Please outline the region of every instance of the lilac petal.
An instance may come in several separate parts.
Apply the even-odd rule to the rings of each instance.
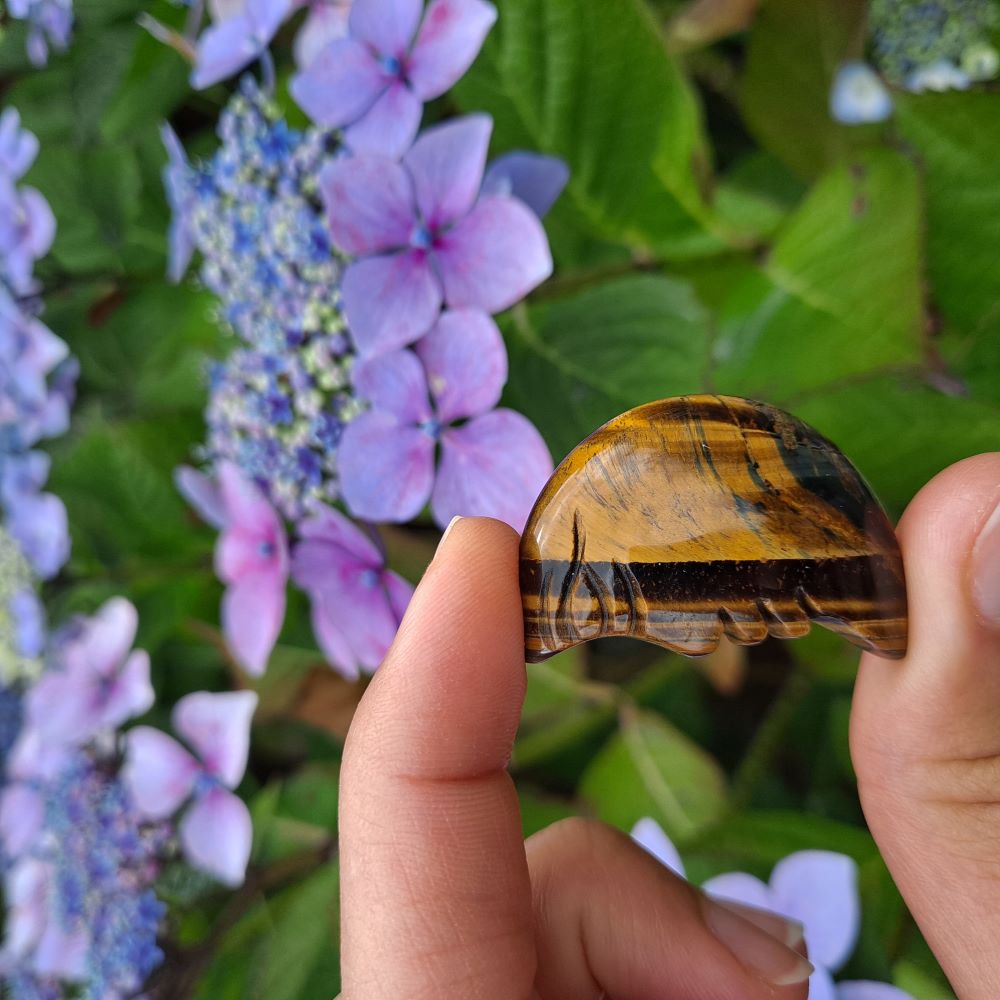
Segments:
[[[94,735],[101,725],[101,708],[96,697],[100,678],[87,670],[79,668],[65,671],[55,670],[46,672],[33,686],[26,696],[26,717],[31,727],[49,745],[75,746],[84,742]]]
[[[229,461],[224,461],[219,464],[218,475],[220,493],[226,516],[226,523],[231,528],[237,527],[243,531],[265,537],[280,529],[280,521],[260,489],[242,473],[238,467]]]
[[[739,872],[723,874],[712,878],[703,884],[702,890],[710,896],[774,912],[775,908],[769,887],[755,876]]]
[[[631,838],[640,846],[673,872],[683,878],[686,877],[683,862],[676,847],[657,822],[651,818],[645,816],[632,827]]]
[[[72,752],[64,744],[45,739],[38,728],[30,727],[23,727],[6,761],[6,775],[8,779],[24,781],[51,781],[59,775],[66,765]]]
[[[910,994],[890,984],[867,981],[845,981],[838,984],[836,988],[836,1000],[913,1000]],[[814,996],[810,990],[810,1000]]]
[[[208,0],[208,7],[210,15],[213,21],[218,22],[238,16],[242,14],[246,5],[246,0]]]
[[[52,494],[45,493],[20,499],[12,511],[8,512],[6,528],[38,575],[44,580],[54,577],[65,563],[69,555],[70,543],[66,511],[62,501]]]
[[[405,170],[398,164],[379,156],[341,157],[329,163],[320,174],[319,185],[333,242],[340,250],[353,255],[371,255],[406,246],[415,225],[415,212],[411,182]]]
[[[360,664],[350,644],[337,623],[328,617],[326,603],[320,595],[316,593],[311,602],[311,621],[315,638],[328,663],[347,681],[357,681],[360,676]]]
[[[293,77],[290,84],[290,91],[294,99],[312,120],[318,124],[334,128],[340,128],[355,121],[369,110],[387,86],[387,81],[375,57],[367,47],[349,37],[330,43],[320,52],[307,68]]]
[[[492,313],[502,311],[521,299],[551,274],[552,261],[545,233],[537,217],[525,205],[513,198],[491,196],[482,198],[465,219],[439,240],[436,254],[444,286],[446,300],[451,307],[471,306]]]
[[[220,530],[226,526],[226,516],[220,490],[209,476],[188,466],[179,466],[174,471],[174,482],[177,489],[202,520],[213,527]]]
[[[468,214],[480,191],[493,122],[488,115],[473,114],[427,129],[414,144],[403,160],[413,180],[416,201],[423,223],[434,231],[458,221]]]
[[[357,366],[353,375],[355,394],[359,399],[366,401],[376,410],[391,413],[402,424],[421,424],[431,419],[433,415],[428,397],[428,380],[420,361],[412,351],[404,349],[373,358]]]
[[[408,76],[418,96],[425,101],[438,97],[453,86],[470,67],[478,54],[486,37],[497,18],[496,8],[483,0],[430,0],[408,64]]]
[[[395,160],[399,159],[412,144],[419,128],[424,105],[402,81],[395,81],[388,86],[365,114],[345,130],[344,137],[347,146],[356,154],[380,155]]]
[[[21,129],[20,115],[15,108],[7,107],[0,116],[0,168],[7,172],[12,179],[19,179],[29,168],[34,161],[38,151],[39,145],[37,138],[31,133]]]
[[[21,784],[9,784],[0,794],[0,841],[8,858],[16,858],[31,846],[42,827],[44,816],[44,803],[39,793],[27,785]]]
[[[200,770],[196,760],[174,739],[158,730],[143,725],[130,730],[126,736],[126,756],[122,775],[137,810],[146,818],[154,820],[170,817],[190,794],[193,789]]]
[[[254,36],[261,48],[266,46],[277,32],[282,23],[286,20],[294,8],[298,6],[297,0],[246,0],[246,10],[252,24]]]
[[[434,323],[441,306],[441,289],[427,256],[422,251],[410,251],[389,256],[374,257],[355,262],[346,271],[341,285],[344,310],[353,339],[362,357],[373,357],[407,345],[426,333]]]
[[[201,90],[231,76],[254,59],[262,51],[254,37],[252,24],[247,14],[216,23],[202,34],[197,47],[195,67],[191,77],[191,84],[194,89]]]
[[[329,43],[346,37],[348,31],[349,5],[341,0],[334,0],[334,2],[315,4],[311,6],[305,22],[295,38],[293,49],[296,65],[301,69],[307,69]]]
[[[229,648],[240,666],[252,676],[261,676],[265,672],[268,660],[281,630],[285,615],[286,595],[284,574],[266,570],[258,570],[241,576],[227,587],[222,606],[222,628]]]
[[[402,620],[415,590],[415,586],[395,572],[387,571],[383,575],[383,581],[389,601],[390,608],[398,625]]]
[[[86,969],[88,955],[90,948],[90,936],[86,927],[77,927],[70,931],[61,927],[58,919],[50,917],[35,950],[31,963],[32,970],[39,976],[46,978],[51,977],[75,981],[82,979]]]
[[[497,405],[508,374],[507,355],[500,331],[489,315],[475,310],[451,310],[442,314],[438,322],[427,335],[418,342],[416,350],[426,372],[426,382],[435,401],[438,420],[443,424],[484,413]]]
[[[45,610],[39,596],[31,589],[25,588],[12,595],[8,602],[8,609],[14,623],[15,637],[15,648],[21,656],[32,658],[41,656],[44,651],[47,639]]]
[[[570,172],[568,165],[560,158],[524,151],[516,151],[504,155],[493,161],[487,169],[482,188],[482,195],[500,195],[513,196],[526,204],[541,219],[547,214],[568,183]]]
[[[823,966],[816,966],[809,979],[808,992],[808,1000],[837,1000],[838,996],[837,987],[830,973]]]
[[[813,961],[833,971],[839,969],[848,958],[856,943],[860,927],[860,902],[857,885],[857,865],[850,857],[833,852],[815,850],[797,852],[781,860],[774,868],[770,881],[774,909],[783,915],[794,918],[803,924],[810,956]]]
[[[380,665],[396,633],[398,623],[390,607],[387,595],[378,575],[355,573],[345,578],[333,578],[328,585],[315,593],[313,600],[318,603],[317,614],[322,617],[324,634],[328,636],[337,634],[350,650],[354,670],[361,668],[371,673]]]
[[[118,728],[126,721],[144,715],[155,703],[155,693],[150,680],[150,660],[146,651],[138,650],[130,655],[108,692],[101,716],[101,727]]]
[[[53,874],[50,865],[26,856],[6,872],[4,880],[4,891],[8,908],[2,955],[8,955],[16,961],[25,959],[35,947],[45,928],[48,916],[47,898]]]
[[[211,875],[227,886],[236,887],[244,882],[253,840],[252,820],[246,805],[232,793],[222,788],[215,788],[203,796],[187,811],[180,824],[179,833],[185,856],[192,866]]]
[[[322,504],[312,515],[299,523],[297,533],[300,539],[304,541],[316,540],[327,543],[361,562],[374,568],[381,566],[383,561],[382,553],[367,534],[338,510]],[[311,584],[297,580],[301,586],[308,588]]]
[[[442,458],[432,499],[432,512],[438,524],[444,527],[455,516],[488,516],[504,521],[520,533],[533,505],[553,468],[550,453],[536,428],[523,415],[501,408],[478,418],[461,427],[449,429],[442,439]]]
[[[245,773],[248,758],[251,722],[258,703],[258,696],[251,690],[219,693],[197,692],[186,696],[177,703],[172,714],[172,722],[175,729],[199,754],[206,771],[228,787],[235,788]]]
[[[339,447],[338,468],[342,495],[352,515],[376,522],[405,522],[415,517],[426,504],[432,490],[435,441],[429,434],[417,428],[401,426],[390,414],[378,412],[364,413],[345,428]]]
[[[352,36],[374,48],[381,56],[390,56],[401,59],[408,51],[417,29],[422,10],[422,0],[354,0],[349,19],[349,25]]]
[[[83,667],[98,674],[108,676],[117,671],[132,648],[138,625],[138,614],[135,608],[128,600],[119,597],[108,600],[98,611],[87,620],[83,631],[79,638],[67,642],[64,648],[64,659],[70,667]]]
[[[21,206],[26,218],[25,238],[28,249],[35,259],[45,256],[51,247],[56,233],[56,220],[47,200],[37,189],[25,187],[20,190]]]

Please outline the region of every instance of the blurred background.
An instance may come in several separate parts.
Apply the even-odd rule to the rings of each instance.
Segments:
[[[681,393],[720,392],[768,400],[814,425],[851,457],[895,519],[921,485],[951,462],[1000,444],[1000,84],[996,82],[997,3],[835,0],[495,0],[500,15],[475,64],[451,92],[427,105],[424,123],[479,110],[495,118],[491,155],[522,148],[558,156],[570,167],[570,183],[546,220],[555,274],[499,320],[511,362],[503,402],[533,420],[557,461],[600,423],[637,404]],[[26,180],[46,197],[59,224],[51,251],[34,269],[44,288],[45,321],[79,360],[78,396],[69,433],[45,445],[53,460],[47,488],[64,501],[74,547],[66,567],[42,591],[51,620],[92,612],[111,595],[127,596],[139,610],[138,646],[150,652],[156,703],[144,722],[168,730],[171,706],[191,691],[251,687],[259,696],[247,773],[238,791],[253,815],[254,847],[246,883],[230,891],[173,860],[158,875],[163,963],[153,972],[151,996],[325,1000],[337,992],[337,778],[342,743],[366,680],[348,681],[327,666],[312,636],[306,599],[295,592],[265,677],[249,680],[228,655],[219,627],[220,586],[211,570],[214,533],[193,514],[173,484],[174,468],[194,460],[205,433],[209,359],[222,359],[233,345],[213,296],[195,276],[175,285],[165,278],[170,209],[161,176],[166,160],[159,127],[169,119],[193,160],[219,148],[215,129],[235,81],[193,91],[180,39],[189,11],[164,0],[75,0],[73,39],[42,68],[30,65],[26,22],[5,16],[0,50],[0,92],[41,144]],[[697,662],[624,640],[592,643],[530,668],[528,694],[512,766],[528,834],[566,815],[594,815],[626,831],[652,817],[680,849],[692,881],[739,869],[766,880],[777,861],[801,849],[827,849],[855,859],[863,914],[858,942],[838,976],[892,982],[919,1000],[951,996],[864,827],[846,742],[856,651],[824,630],[805,639],[744,649],[728,645]],[[417,582],[441,534],[428,515],[381,531],[393,569]],[[300,11],[274,37],[275,99],[292,128],[308,124],[287,90]],[[858,79],[842,75],[855,62],[869,68]]]

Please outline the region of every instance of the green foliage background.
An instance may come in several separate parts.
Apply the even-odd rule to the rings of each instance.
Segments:
[[[766,0],[747,31],[681,52],[669,28],[680,4],[664,0],[498,0],[499,21],[472,73],[430,115],[485,109],[496,118],[494,152],[527,147],[562,156],[572,168],[571,185],[548,221],[557,267],[556,277],[503,320],[512,362],[506,402],[534,419],[558,458],[600,423],[630,406],[676,393],[718,391],[762,398],[794,411],[842,446],[896,516],[923,483],[950,463],[1000,443],[1000,97],[987,86],[965,93],[896,95],[896,115],[885,125],[846,129],[831,120],[826,105],[834,67],[863,51],[865,5],[859,0]],[[42,152],[28,179],[47,196],[60,222],[56,244],[40,271],[47,287],[47,321],[81,359],[81,396],[71,434],[53,445],[52,487],[68,505],[74,542],[71,566],[49,594],[59,616],[123,592],[141,609],[141,642],[153,653],[159,699],[155,723],[185,691],[233,684],[217,631],[219,589],[211,573],[212,535],[192,518],[171,485],[171,471],[203,436],[204,359],[228,348],[212,319],[212,300],[195,286],[171,287],[163,279],[168,214],[159,174],[164,161],[157,124],[170,116],[191,151],[208,150],[226,90],[191,93],[183,61],[135,25],[142,8],[177,26],[183,13],[163,0],[76,0],[78,28],[71,50],[43,72],[29,72],[19,26],[10,26],[0,48],[4,96],[41,140]],[[848,853],[861,864],[865,926],[849,974],[894,981],[921,1000],[950,996],[863,825],[847,750],[847,719],[856,657],[831,635],[817,633],[798,643],[766,646],[701,667],[647,647],[593,645],[531,669],[527,705],[514,759],[527,833],[574,812],[595,815],[624,828],[650,814],[678,841],[695,880],[735,867],[766,876],[774,862],[796,848],[821,847]],[[173,900],[166,984],[201,997],[328,998],[336,989],[336,786],[341,739],[360,691],[333,679],[314,651],[302,607],[296,604],[265,682],[250,775],[243,788],[255,815],[255,860],[246,888],[228,897],[179,870],[166,873],[161,891]],[[414,580],[428,559],[437,535],[420,524],[389,534],[395,563]]]

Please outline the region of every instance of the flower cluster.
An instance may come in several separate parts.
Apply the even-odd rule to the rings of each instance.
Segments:
[[[50,47],[62,52],[68,47],[73,23],[73,9],[72,0],[8,0],[7,8],[11,17],[29,22],[29,31],[27,49],[30,61],[36,66],[43,66],[47,63]]]
[[[379,666],[413,589],[388,569],[376,534],[351,523],[332,506],[340,501],[361,522],[403,522],[427,507],[442,527],[457,513],[500,517],[519,529],[553,464],[539,433],[523,416],[497,407],[508,372],[505,347],[491,315],[513,305],[550,274],[552,262],[540,220],[567,181],[563,163],[525,153],[510,154],[485,170],[492,121],[477,114],[418,132],[424,101],[443,94],[471,65],[497,13],[485,0],[354,1],[353,5],[312,3],[302,34],[313,48],[291,83],[292,94],[318,124],[304,131],[289,128],[269,95],[245,77],[221,118],[219,150],[210,161],[192,167],[173,132],[165,131],[169,160],[164,179],[173,210],[170,274],[178,279],[197,250],[202,281],[220,300],[219,318],[244,344],[211,368],[205,456],[211,471],[179,470],[178,485],[206,520],[221,530],[215,565],[226,586],[223,629],[234,657],[250,673],[262,673],[282,626],[288,577],[310,594],[316,639],[333,666],[350,679]],[[216,5],[215,22],[199,40],[195,78],[204,84],[222,78],[265,52],[275,30],[299,3],[247,1]],[[293,525],[289,542],[282,519]]]
[[[912,1000],[908,993],[886,984],[866,981],[834,981],[833,976],[846,962],[857,944],[861,917],[857,865],[849,856],[821,850],[808,850],[791,854],[776,865],[767,884],[750,874],[738,872],[723,874],[707,880],[701,888],[710,896],[774,913],[802,924],[809,959],[816,968],[809,981],[809,1000]],[[653,819],[643,818],[632,829],[632,839],[683,879],[686,871],[676,847]]]

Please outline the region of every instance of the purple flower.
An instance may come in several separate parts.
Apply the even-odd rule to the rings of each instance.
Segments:
[[[568,165],[560,158],[524,151],[513,151],[497,158],[489,166],[485,174],[482,187],[482,195],[511,195],[528,205],[540,219],[546,215],[559,197],[569,180],[570,174]]]
[[[450,88],[472,64],[497,16],[493,5],[482,0],[431,0],[421,21],[422,0],[354,0],[349,17],[349,36],[329,43],[304,71],[292,79],[291,93],[300,105],[318,124],[345,129],[345,142],[356,153],[378,154],[397,159],[409,148],[419,128],[423,102],[436,98]]]
[[[219,488],[225,523],[215,550],[216,573],[227,586],[222,609],[222,627],[230,648],[242,667],[255,677],[263,674],[284,620],[288,571],[288,550],[284,530],[280,519],[256,485],[246,479],[234,464],[222,461],[219,468]]]
[[[494,314],[514,304],[551,273],[552,262],[545,234],[535,214],[513,196],[479,195],[492,123],[488,116],[473,115],[430,129],[418,139],[401,164],[380,157],[364,156],[337,159],[323,170],[320,182],[334,242],[348,253],[364,258],[353,262],[344,275],[342,292],[345,314],[361,356],[372,357],[415,341],[433,325],[443,302],[452,308],[470,307]]]
[[[34,263],[48,252],[55,235],[55,220],[47,201],[36,189],[29,187],[17,189],[9,176],[0,173],[0,277],[5,277],[15,293],[24,294],[32,291],[32,272]]]
[[[267,48],[278,29],[295,8],[295,0],[245,0],[240,11],[235,13],[228,4],[219,12],[226,15],[203,33],[199,41],[191,84],[197,89],[203,89],[230,76],[260,56]]]
[[[6,174],[10,179],[15,181],[21,178],[34,161],[38,151],[38,140],[32,133],[21,128],[20,115],[16,109],[9,107],[0,114],[0,171]]]
[[[34,66],[41,67],[47,63],[50,44],[61,52],[67,48],[73,23],[72,0],[9,0],[9,13],[13,18],[28,20],[30,25],[27,46],[28,57]]]
[[[318,642],[331,665],[348,680],[357,680],[362,670],[371,673],[380,665],[392,641],[413,592],[413,586],[386,567],[384,555],[367,535],[338,511],[324,506],[314,515],[301,522],[298,527],[300,540],[293,553],[292,574],[294,580],[311,598],[313,627]]]
[[[190,215],[194,201],[192,186],[192,169],[177,135],[168,123],[161,125],[161,136],[169,159],[163,171],[163,181],[172,213],[168,237],[168,277],[174,283],[179,282],[188,267],[195,248],[195,242],[191,227]]]
[[[295,63],[301,71],[307,69],[331,42],[344,38],[348,35],[351,0],[312,0],[306,19],[296,37],[294,44]]]
[[[147,819],[156,820],[171,817],[190,797],[192,801],[180,822],[179,833],[185,856],[194,867],[207,872],[227,885],[236,886],[243,882],[252,844],[252,821],[247,807],[232,791],[241,781],[247,765],[251,720],[257,705],[257,694],[244,691],[215,694],[200,692],[181,698],[172,714],[173,727],[197,754],[197,759],[177,741],[158,730],[140,725],[127,733],[127,751],[123,776],[136,807]]]
[[[53,578],[65,563],[69,555],[70,543],[66,511],[61,499],[50,493],[19,493],[3,496],[7,517],[5,527],[37,574],[43,579]]]
[[[501,335],[488,315],[472,310],[444,312],[433,330],[413,350],[402,350],[365,362],[355,371],[356,392],[373,407],[346,427],[341,441],[338,458],[343,497],[354,516],[373,521],[408,521],[430,500],[435,521],[444,526],[456,515],[493,516],[521,531],[531,507],[552,469],[551,456],[536,429],[525,417],[506,409],[494,409],[507,376],[507,362]],[[440,458],[435,478],[435,452],[440,449]]]
[[[148,655],[142,650],[131,651],[139,619],[134,606],[122,598],[110,599],[91,619],[85,621],[63,641],[56,655],[58,669],[49,669],[27,694],[27,722],[49,744],[79,745],[88,741],[99,732],[116,728],[129,719],[144,714],[154,703]]]
[[[769,911],[802,924],[810,961],[816,966],[809,983],[809,1000],[913,1000],[907,993],[887,984],[865,981],[833,982],[832,974],[846,962],[856,943],[860,926],[860,901],[857,885],[857,865],[850,857],[829,851],[810,850],[796,852],[781,860],[774,868],[768,884],[747,873],[729,873],[707,880],[702,888],[710,896]],[[685,876],[684,867],[676,848],[654,820],[645,817],[634,826],[632,836],[636,842],[681,877]]]

